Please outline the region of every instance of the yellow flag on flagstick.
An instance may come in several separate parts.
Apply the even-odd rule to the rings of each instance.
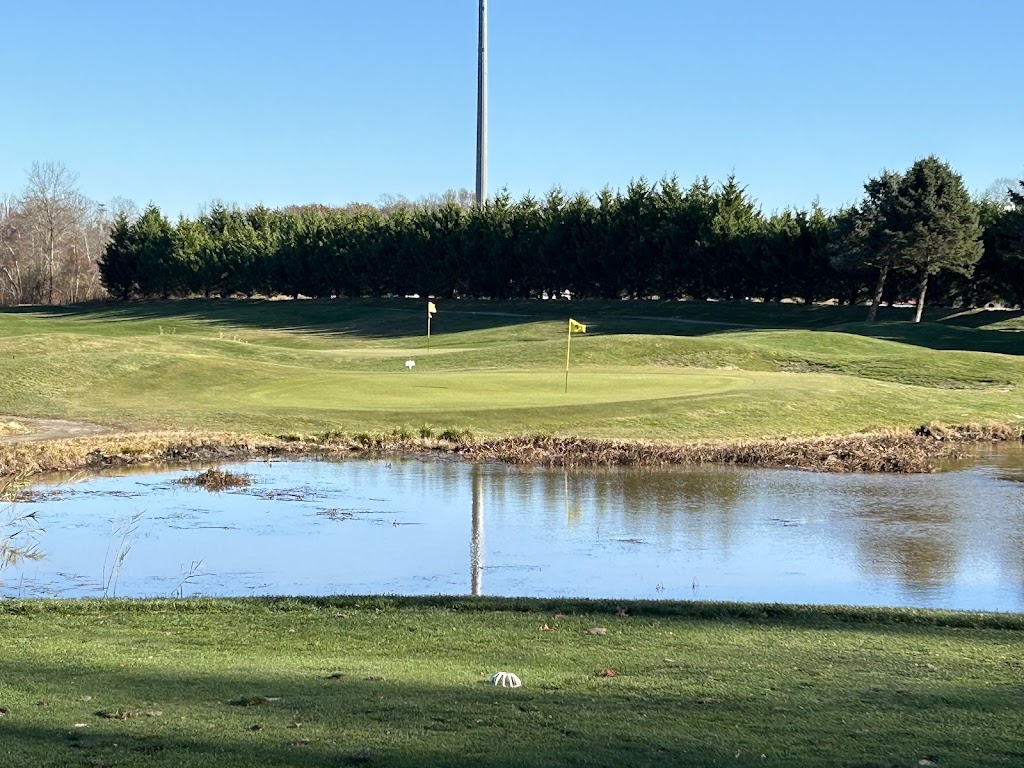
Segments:
[[[568,392],[568,383],[570,359],[571,338],[573,333],[586,333],[586,325],[578,322],[569,317],[568,324],[567,346],[566,361],[565,386],[565,392]]]
[[[431,326],[431,321],[432,317],[437,311],[435,304],[431,301],[428,301],[427,312],[428,310],[427,327],[427,349],[429,350],[430,346]]]

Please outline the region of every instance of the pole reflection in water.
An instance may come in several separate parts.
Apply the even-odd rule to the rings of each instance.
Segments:
[[[379,461],[244,463],[226,468],[252,477],[251,486],[215,494],[180,486],[183,467],[150,474],[113,473],[34,492],[0,507],[0,598],[103,595],[102,570],[113,545],[111,524],[149,509],[119,582],[125,596],[292,594],[483,594],[483,569],[487,567],[488,594],[506,596],[693,599],[696,579],[701,599],[804,603],[833,603],[1024,611],[1024,446],[1009,446],[950,467],[948,472],[918,476],[842,475],[724,467],[581,470],[445,462]],[[208,569],[202,580],[187,580],[189,563],[201,560]],[[471,505],[470,531],[466,531],[465,506]],[[470,583],[466,584],[467,533]],[[485,505],[489,540],[483,538]]]
[[[477,464],[472,467],[472,526],[470,550],[471,572],[471,594],[479,597],[482,593],[483,549],[483,480],[481,470]]]

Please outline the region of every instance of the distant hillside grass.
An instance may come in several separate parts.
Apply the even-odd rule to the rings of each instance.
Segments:
[[[197,300],[0,311],[0,407],[6,415],[88,419],[124,428],[234,429],[270,433],[431,427],[467,429],[481,435],[540,433],[634,439],[684,440],[847,433],[884,428],[906,428],[930,422],[1024,421],[1024,336],[1019,312],[933,312],[920,326],[909,322],[911,310],[887,309],[878,324],[861,323],[864,308],[701,302],[439,302],[429,351],[426,347],[425,302],[406,300],[276,301],[209,301]],[[567,317],[588,323],[588,334],[574,336],[568,395],[563,392]]]

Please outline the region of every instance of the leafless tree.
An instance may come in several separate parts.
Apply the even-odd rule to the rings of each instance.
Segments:
[[[105,295],[99,280],[98,264],[109,235],[111,217],[104,206],[93,203],[77,189],[77,175],[59,163],[33,163],[21,196],[0,198],[0,304],[75,302],[94,299]],[[124,203],[119,201],[114,203],[120,208]]]

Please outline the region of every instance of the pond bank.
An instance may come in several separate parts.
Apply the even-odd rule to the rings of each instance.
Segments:
[[[475,462],[495,462],[544,466],[649,466],[714,464],[794,468],[825,472],[916,473],[935,471],[941,461],[958,457],[960,446],[970,443],[1020,441],[1024,435],[1022,426],[985,424],[953,426],[930,424],[911,430],[893,430],[845,436],[744,440],[674,444],[534,435],[479,439],[466,432],[415,435],[406,432],[346,434],[335,430],[317,435],[272,436],[222,432],[156,432],[95,435],[53,440],[33,440],[0,444],[0,476],[31,475],[46,472],[76,472],[102,468],[255,459],[282,456],[310,456],[393,455],[459,458]]]

